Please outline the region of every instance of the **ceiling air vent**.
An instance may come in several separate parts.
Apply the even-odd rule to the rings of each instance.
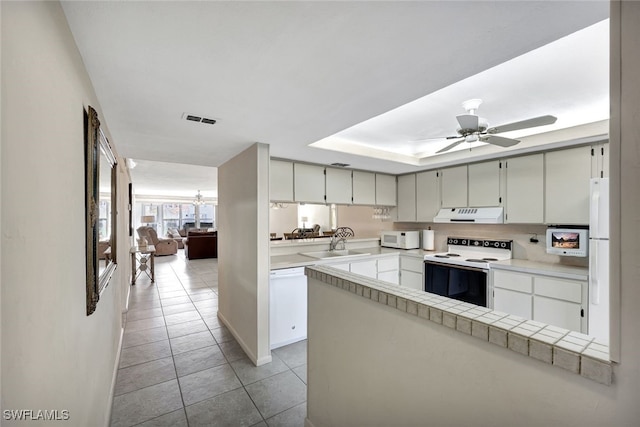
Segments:
[[[214,119],[207,118],[189,114],[185,113],[184,112],[182,117],[186,120],[190,121],[203,123],[212,125],[216,123],[216,120]]]
[[[332,163],[331,166],[341,167],[345,167],[349,166],[349,164],[336,162],[337,163]]]

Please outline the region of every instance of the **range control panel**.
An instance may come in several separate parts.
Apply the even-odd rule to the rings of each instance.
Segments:
[[[479,239],[459,237],[447,237],[447,244],[450,245],[463,246],[482,248],[493,248],[500,249],[511,250],[513,241],[511,240],[501,240]]]

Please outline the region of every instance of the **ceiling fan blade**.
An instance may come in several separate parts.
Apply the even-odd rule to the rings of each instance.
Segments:
[[[486,142],[491,144],[503,147],[509,147],[517,144],[521,141],[519,140],[493,135],[481,135],[479,139],[483,142]]]
[[[461,143],[465,141],[465,138],[462,138],[458,140],[438,151],[435,153],[437,154],[448,151],[449,150],[455,147]]]
[[[557,118],[553,116],[548,115],[538,117],[494,127],[487,129],[486,133],[493,134],[506,132],[528,128],[535,127],[552,124],[556,122]]]
[[[478,130],[479,122],[479,117],[475,115],[469,114],[460,115],[455,116],[460,126],[462,132],[468,130],[474,132]]]
[[[409,142],[418,142],[434,140],[438,140],[449,139],[460,138],[460,136],[458,135],[456,136],[443,136],[439,137],[425,138],[419,139],[409,140]]]

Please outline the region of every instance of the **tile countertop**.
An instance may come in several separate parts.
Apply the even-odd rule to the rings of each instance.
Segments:
[[[577,280],[588,280],[588,268],[584,267],[566,266],[566,265],[537,262],[519,259],[508,260],[492,262],[490,265],[492,269],[506,270],[533,274],[546,275],[561,278]]]
[[[353,250],[368,254],[361,257],[338,257],[330,259],[319,259],[306,256],[299,253],[294,253],[278,255],[274,255],[270,257],[272,270],[278,269],[298,267],[303,267],[315,265],[326,265],[337,264],[354,261],[359,259],[373,256],[378,257],[400,255],[406,255],[418,258],[423,259],[425,255],[435,253],[435,251],[426,251],[419,249],[404,250],[400,249],[388,248],[377,246],[370,247],[354,248]],[[299,246],[300,251],[309,251],[309,249]]]

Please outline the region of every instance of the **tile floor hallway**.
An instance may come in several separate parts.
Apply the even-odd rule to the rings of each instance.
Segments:
[[[152,284],[143,274],[132,287],[112,410],[112,426],[303,426],[306,413],[306,340],[272,351],[273,362],[256,368],[249,360],[233,337],[217,318],[217,259],[186,261],[181,249],[177,255],[156,258],[156,283]]]

